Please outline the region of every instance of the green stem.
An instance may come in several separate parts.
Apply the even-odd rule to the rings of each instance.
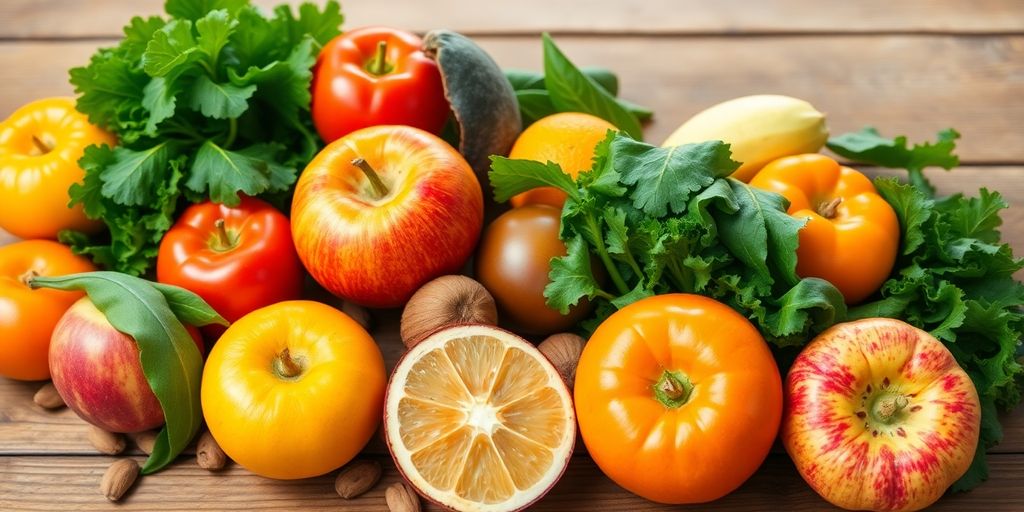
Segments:
[[[615,299],[615,296],[607,292],[602,289],[599,289],[594,292],[594,296],[602,298],[606,300],[611,301]]]
[[[368,71],[374,75],[379,76],[385,75],[391,71],[391,67],[388,63],[386,58],[387,48],[387,42],[382,40],[378,42],[375,54],[368,67]]]
[[[682,292],[694,292],[694,282],[692,273],[680,266],[678,262],[674,259],[669,259],[667,266],[669,270],[669,274]]]
[[[592,213],[588,213],[586,220],[590,229],[597,238],[595,248],[599,257],[606,268],[613,283],[621,295],[628,293],[630,289],[625,282],[606,249],[599,224]]]
[[[667,408],[674,409],[686,404],[692,393],[694,386],[686,374],[680,371],[663,370],[661,377],[653,384],[653,393],[655,399]]]
[[[236,118],[229,118],[229,131],[226,139],[224,145],[223,144],[224,149],[230,149],[230,146],[235,142],[237,135],[238,123]]]
[[[217,76],[215,68],[211,67],[207,61],[203,60],[198,60],[199,64],[204,68],[211,80],[217,82]]]
[[[212,249],[218,252],[225,252],[233,250],[238,245],[238,240],[232,237],[226,228],[224,219],[217,219],[214,224],[216,231],[216,238],[212,245]]]
[[[638,277],[638,278],[642,280],[645,278],[644,274],[638,264],[632,253],[627,249],[624,254],[625,254],[627,264],[628,264]]]

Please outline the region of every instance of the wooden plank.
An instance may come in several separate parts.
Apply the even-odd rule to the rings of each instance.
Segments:
[[[98,492],[99,482],[112,457],[0,457],[0,509],[30,511],[53,510],[57,499],[61,508],[85,511],[109,510],[180,511],[207,510],[312,510],[341,509],[355,511],[385,510],[384,490],[401,479],[389,458],[376,457],[386,468],[382,480],[369,492],[354,500],[341,500],[333,490],[334,473],[316,478],[294,481],[277,481],[258,477],[235,465],[217,473],[210,473],[198,468],[192,460],[181,460],[163,472],[142,478],[119,505],[108,503]],[[738,490],[722,499],[690,509],[713,511],[766,510],[809,511],[833,509],[804,483],[784,455],[772,455],[754,476]],[[561,481],[531,511],[592,510],[621,511],[659,511],[680,509],[650,502],[625,491],[604,476],[589,458],[575,456]],[[1024,476],[1024,455],[1005,454],[990,457],[991,476],[989,481],[969,493],[945,496],[930,510],[941,511],[974,510],[1017,511],[1024,500],[1024,488],[1018,484]],[[435,505],[424,503],[424,510],[442,510]]]
[[[1024,12],[1015,0],[978,0],[971,2],[952,0],[908,0],[893,2],[883,0],[845,1],[779,0],[771,2],[751,2],[744,0],[715,1],[713,9],[701,0],[647,0],[643,2],[606,2],[598,8],[590,0],[490,2],[483,16],[478,2],[471,0],[435,0],[427,10],[419,0],[349,0],[342,2],[347,27],[383,24],[424,32],[434,28],[444,27],[468,33],[537,34],[544,30],[558,33],[755,34],[802,33],[952,32],[963,33],[1024,32]],[[116,0],[92,0],[88,2],[70,2],[59,0],[8,0],[0,3],[0,38],[100,37],[117,35],[124,24],[134,15],[154,15],[162,12],[163,0],[135,0],[127,10],[124,3]],[[254,4],[269,8],[285,0],[255,0]],[[60,22],[55,24],[54,13],[59,13]]]
[[[624,97],[656,108],[655,121],[647,128],[648,140],[658,143],[694,113],[720,101],[747,94],[768,93],[787,94],[807,99],[828,115],[834,134],[857,129],[868,124],[880,127],[884,133],[909,135],[913,141],[929,138],[939,129],[952,126],[963,132],[960,153],[966,163],[1024,163],[1024,139],[1019,122],[1024,113],[1024,36],[1000,37],[901,36],[870,37],[843,36],[818,38],[784,37],[766,39],[676,38],[623,37],[612,40],[598,37],[562,37],[558,43],[580,65],[604,65],[620,74]],[[0,82],[0,116],[5,116],[22,104],[38,97],[73,93],[67,81],[67,68],[85,63],[96,46],[111,42],[64,42],[0,43],[0,67],[16,71]],[[542,63],[539,38],[486,37],[478,40],[503,66],[539,69]]]

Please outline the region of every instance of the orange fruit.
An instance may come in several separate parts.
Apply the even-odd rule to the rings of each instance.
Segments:
[[[595,146],[606,137],[608,130],[618,130],[615,126],[600,118],[584,113],[566,112],[551,115],[538,120],[521,133],[510,152],[509,158],[533,160],[544,163],[550,161],[559,165],[563,171],[575,178],[579,172],[590,170]],[[514,208],[526,204],[547,204],[561,209],[566,199],[566,193],[553,187],[538,187],[512,197],[510,201]]]
[[[539,500],[556,483],[569,463],[576,436],[575,416],[570,394],[554,366],[531,344],[509,332],[487,325],[461,325],[435,332],[411,349],[399,362],[392,375],[385,402],[385,435],[394,461],[409,483],[428,499],[450,509],[494,512],[520,510]]]

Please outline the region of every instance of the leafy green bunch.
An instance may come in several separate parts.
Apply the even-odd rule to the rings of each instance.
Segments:
[[[982,404],[982,427],[978,450],[970,470],[953,488],[960,490],[970,489],[987,478],[986,450],[999,442],[1003,436],[996,411],[1012,409],[1021,399],[1020,384],[1024,370],[1016,359],[1024,329],[1024,286],[1013,277],[1024,265],[1024,260],[1015,258],[1010,247],[1001,241],[998,229],[1002,222],[999,214],[1007,205],[998,192],[981,189],[977,197],[966,197],[962,193],[937,198],[934,188],[921,171],[930,165],[951,169],[960,163],[952,152],[959,134],[950,129],[939,132],[936,143],[923,143],[908,149],[905,138],[887,139],[870,127],[859,132],[832,138],[828,147],[838,154],[868,164],[906,169],[909,173],[909,185],[888,177],[875,178],[875,187],[897,213],[902,229],[901,251],[891,278],[883,284],[876,300],[850,309],[850,318],[888,317],[901,319],[927,331],[944,343],[973,381]]]
[[[287,5],[278,6],[268,18],[246,0],[167,0],[165,8],[168,17],[135,17],[124,29],[124,37],[117,46],[97,50],[87,66],[70,69],[70,80],[79,96],[76,107],[94,123],[118,135],[117,147],[91,146],[79,162],[85,172],[84,183],[70,188],[71,203],[81,203],[88,217],[105,221],[110,238],[91,238],[81,232],[63,232],[60,239],[109,269],[136,275],[146,272],[157,252],[159,241],[172,224],[181,203],[208,200],[233,206],[239,202],[239,194],[283,197],[296,179],[297,171],[314,156],[320,145],[309,116],[311,71],[320,47],[336,35],[343,20],[338,3],[330,0],[321,11],[311,3],[299,7],[297,17]]]
[[[596,147],[593,168],[574,181],[555,164],[493,157],[490,178],[498,202],[537,186],[554,186],[569,195],[561,216],[561,236],[566,242],[568,255],[552,260],[551,281],[544,291],[550,305],[564,313],[583,298],[596,302],[595,314],[583,327],[590,331],[617,309],[651,295],[673,292],[699,293],[721,300],[751,319],[775,346],[802,345],[818,331],[845,317],[846,309],[838,289],[817,278],[800,279],[795,272],[798,232],[807,221],[793,218],[786,213],[787,203],[781,195],[753,188],[728,176],[740,165],[731,159],[729,145],[718,140],[663,149],[639,142],[622,133],[612,133]],[[597,276],[607,275],[607,284]]]

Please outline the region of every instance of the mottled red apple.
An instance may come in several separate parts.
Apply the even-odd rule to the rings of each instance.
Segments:
[[[851,510],[902,511],[920,510],[935,502],[968,468],[976,452],[980,425],[980,405],[974,385],[945,346],[929,334],[899,320],[876,318],[836,325],[815,338],[798,357],[788,374],[782,430],[783,443],[803,478],[819,494],[834,505]]]
[[[107,431],[128,433],[153,429],[165,423],[160,404],[143,374],[139,350],[134,339],[116,330],[88,298],[84,297],[71,306],[55,327],[50,346],[49,363],[54,386],[70,408],[86,421]],[[203,345],[197,329],[187,326],[202,354]]]

